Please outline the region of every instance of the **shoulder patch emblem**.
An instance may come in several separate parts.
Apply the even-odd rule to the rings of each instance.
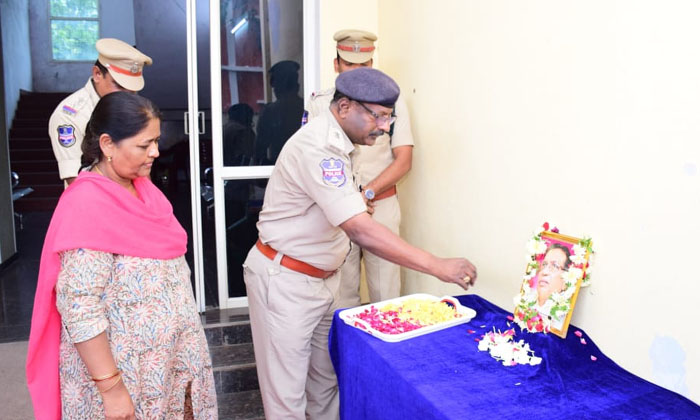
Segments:
[[[302,127],[308,123],[309,112],[306,110],[305,109],[302,115],[301,124]]]
[[[76,143],[76,140],[74,131],[74,127],[71,125],[59,125],[57,131],[58,129],[58,139],[61,146],[66,147],[70,147]]]
[[[77,114],[77,110],[67,105],[63,105],[62,109],[64,112],[65,113],[69,115],[73,115]]]
[[[345,163],[341,160],[333,158],[323,159],[320,163],[322,171],[323,182],[330,186],[341,187],[346,184],[347,178],[344,172]]]

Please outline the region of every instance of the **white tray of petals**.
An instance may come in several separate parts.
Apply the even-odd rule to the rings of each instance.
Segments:
[[[347,324],[387,342],[396,342],[447,328],[468,322],[476,315],[476,311],[460,304],[456,298],[449,296],[439,297],[427,294],[414,294],[343,310],[339,313],[339,317]]]

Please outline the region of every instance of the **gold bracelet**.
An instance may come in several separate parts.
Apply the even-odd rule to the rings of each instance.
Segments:
[[[118,369],[113,372],[113,373],[97,377],[91,377],[92,380],[96,382],[99,381],[101,381],[112,378],[120,374],[121,373],[119,369]]]
[[[101,394],[103,394],[109,391],[113,388],[120,382],[122,381],[122,377],[123,376],[119,375],[112,385],[111,385],[107,388],[103,390],[99,390],[99,387],[98,390]]]

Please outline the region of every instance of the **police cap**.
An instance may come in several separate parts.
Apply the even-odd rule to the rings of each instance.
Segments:
[[[337,51],[341,58],[351,63],[359,64],[367,62],[372,59],[375,48],[374,43],[378,38],[375,34],[366,31],[353,29],[338,30],[334,35],[334,39],[337,43]]]
[[[380,71],[372,68],[362,67],[341,73],[336,79],[335,86],[337,91],[357,101],[377,104],[388,107],[393,107],[400,93],[399,87],[392,78]]]
[[[131,91],[139,91],[143,89],[145,82],[142,74],[143,66],[152,64],[152,59],[135,48],[128,44],[120,40],[112,38],[104,38],[96,41],[96,48],[98,52],[98,61],[107,69],[114,80],[122,87]]]

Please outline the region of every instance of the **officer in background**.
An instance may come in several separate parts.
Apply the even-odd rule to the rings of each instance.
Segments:
[[[117,39],[106,38],[96,41],[96,47],[98,54],[98,58],[93,67],[91,76],[86,85],[63,100],[54,111],[49,120],[49,134],[55,156],[58,162],[60,178],[64,180],[67,186],[77,177],[81,164],[81,146],[85,133],[85,129],[94,108],[101,97],[113,92],[121,90],[135,92],[142,90],[144,86],[144,80],[142,72],[144,66],[152,64],[152,59],[126,43]]]
[[[378,70],[363,68],[342,73],[336,80],[336,92],[329,108],[301,128],[287,141],[278,158],[268,183],[257,227],[260,238],[249,252],[244,265],[244,270],[257,370],[266,419],[309,419],[329,420],[339,418],[337,381],[328,351],[328,335],[334,310],[338,308],[338,290],[342,275],[338,270],[349,250],[351,240],[381,257],[409,268],[433,275],[443,281],[457,284],[466,289],[476,280],[476,268],[464,258],[440,258],[409,244],[370,216],[362,195],[352,181],[351,155],[356,153],[355,144],[372,145],[388,130],[394,119],[392,112],[400,90],[391,78]]]
[[[274,164],[284,144],[299,128],[304,109],[304,100],[299,94],[300,86],[298,82],[298,71],[300,66],[296,61],[285,60],[277,63],[270,68],[270,81],[276,100],[272,103],[266,105],[260,115],[257,126],[256,155],[256,163],[265,165]]]
[[[363,197],[373,213],[372,217],[398,235],[401,218],[401,213],[396,191],[396,183],[404,177],[412,166],[413,141],[408,110],[404,100],[400,96],[395,105],[396,120],[388,134],[378,138],[375,146],[355,145],[356,151],[352,154],[353,174],[354,182],[363,193]],[[341,307],[351,307],[360,305],[360,282],[361,260],[364,259],[366,278],[371,302],[375,302],[398,297],[401,289],[400,267],[379,257],[354,243],[342,269],[342,276],[340,300]],[[340,30],[334,36],[337,46],[337,56],[334,61],[335,72],[340,73],[360,67],[373,67],[374,42],[378,38],[372,33],[359,30]],[[312,119],[328,108],[336,89],[329,89],[312,95],[307,104],[308,118]]]

